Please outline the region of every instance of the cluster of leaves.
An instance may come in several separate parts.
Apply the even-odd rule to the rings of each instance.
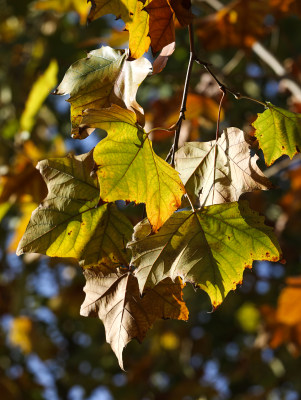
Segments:
[[[175,153],[175,169],[155,153],[150,138],[152,133],[144,130],[144,112],[136,100],[137,88],[152,71],[158,73],[163,69],[173,48],[175,17],[183,27],[193,22],[190,1],[153,0],[144,2],[135,0],[107,2],[93,0],[89,18],[90,22],[110,12],[123,19],[129,32],[129,49],[125,51],[104,47],[93,51],[70,67],[55,93],[59,95],[70,94],[72,138],[84,139],[97,128],[107,131],[107,137],[101,141],[87,154],[39,161],[38,168],[47,185],[48,195],[34,212],[18,248],[18,253],[35,252],[54,257],[70,257],[79,261],[87,281],[85,288],[86,298],[81,309],[82,316],[97,315],[104,321],[107,338],[123,367],[122,350],[133,337],[141,341],[154,321],[161,318],[188,319],[188,311],[183,300],[182,289],[187,281],[207,292],[215,309],[242,280],[244,269],[252,266],[253,260],[278,261],[282,256],[276,237],[257,212],[251,210],[247,203],[238,200],[243,193],[259,189],[267,189],[272,186],[256,164],[258,157],[250,152],[254,145],[251,137],[237,128],[227,128],[218,140],[207,142],[188,142]],[[270,165],[283,154],[293,157],[300,147],[301,116],[266,103],[265,110],[254,123],[257,139],[265,157],[266,164]],[[145,204],[146,217],[134,227],[125,214],[126,205],[119,201]],[[154,54],[161,52],[152,65],[143,55],[151,45]]]

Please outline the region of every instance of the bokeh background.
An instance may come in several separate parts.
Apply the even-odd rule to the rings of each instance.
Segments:
[[[89,7],[84,0],[52,0],[32,2],[25,0],[0,0],[0,264],[0,397],[4,400],[110,400],[114,399],[145,400],[207,400],[211,399],[252,400],[296,400],[301,398],[301,268],[300,264],[301,232],[301,164],[298,155],[291,161],[284,157],[267,170],[261,154],[261,165],[276,187],[272,190],[245,195],[253,208],[265,215],[267,224],[274,226],[287,264],[262,262],[254,263],[253,269],[245,272],[243,283],[212,313],[208,295],[187,285],[184,296],[190,311],[189,322],[163,321],[156,323],[142,344],[133,340],[124,351],[126,372],[120,370],[116,359],[105,339],[103,324],[97,319],[80,317],[79,308],[84,299],[82,270],[71,260],[45,257],[33,254],[17,257],[14,253],[32,212],[47,193],[46,187],[35,166],[40,159],[88,152],[103,136],[103,132],[95,132],[83,142],[70,138],[69,105],[65,98],[49,94],[57,85],[70,65],[91,50],[105,44],[117,48],[126,48],[127,33],[122,31],[123,22],[110,15],[86,26],[86,19]],[[197,47],[201,58],[212,63],[218,76],[231,87],[261,101],[266,100],[295,112],[301,112],[301,99],[298,95],[301,73],[301,13],[299,0],[276,0],[236,1],[224,20],[215,16],[213,26],[211,21],[217,8],[231,2],[193,1],[198,36]],[[145,107],[147,127],[167,127],[176,122],[189,54],[187,29],[177,28],[177,49],[162,73],[148,77],[138,90],[138,101]],[[193,71],[186,118],[180,140],[212,140],[215,134],[218,104],[221,93],[208,74],[198,65]],[[259,104],[226,96],[223,109],[221,127],[236,126],[252,133],[251,124],[263,109]],[[167,155],[173,135],[157,130],[153,135],[154,147],[163,158]],[[284,70],[276,73],[277,62],[253,51],[257,39],[266,51],[278,59]],[[129,205],[127,210],[133,221],[141,214],[141,207]],[[264,6],[264,10],[252,8],[251,3]],[[228,37],[229,23],[234,30]]]

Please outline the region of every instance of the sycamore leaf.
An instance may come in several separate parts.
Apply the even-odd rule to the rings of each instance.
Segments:
[[[266,165],[271,165],[281,156],[285,154],[292,158],[296,154],[300,152],[301,146],[301,114],[297,114],[275,106],[268,102],[267,107],[269,108],[259,115],[255,122],[252,124],[256,130],[255,135],[264,154]]]
[[[135,274],[138,280],[141,294],[146,287],[152,287],[167,277],[174,279],[179,276],[185,281],[193,283],[208,293],[214,308],[218,306],[230,291],[235,289],[237,284],[242,282],[243,272],[246,267],[251,267],[253,260],[262,260],[277,261],[281,257],[280,250],[277,240],[270,227],[264,225],[263,218],[249,208],[247,202],[236,202],[206,207],[195,212],[185,211],[174,213],[157,234],[150,234],[150,228],[148,223],[145,219],[135,227],[133,241],[128,244],[133,253],[131,264],[137,267]]]
[[[189,0],[169,0],[169,3],[175,14],[178,20],[182,26],[186,26],[191,23],[192,23],[194,16],[191,11],[191,1]]]
[[[78,138],[85,138],[91,132],[79,129],[82,119],[82,113],[86,108],[97,109],[108,107],[113,103],[123,107],[128,108],[136,112],[139,122],[143,127],[144,121],[143,110],[136,101],[136,93],[139,86],[151,70],[151,64],[147,59],[143,58],[131,62],[126,59],[127,55],[124,50],[115,50],[107,46],[101,48],[90,52],[87,57],[76,62],[68,69],[61,83],[54,93],[60,95],[70,94],[71,111],[72,131],[73,137]]]
[[[140,203],[146,203],[146,212],[154,231],[157,231],[160,227],[181,204],[181,198],[185,191],[184,187],[176,171],[155,153],[148,135],[136,125],[136,115],[132,112],[115,106],[105,110],[88,110],[82,122],[90,127],[105,129],[109,135],[94,148],[94,160],[98,167],[97,174],[100,184],[100,196],[103,201],[108,202],[119,200],[132,201]]]
[[[90,176],[93,165],[92,152],[79,156],[73,156],[62,158],[46,160],[39,162],[37,167],[40,171],[48,187],[48,195],[42,203],[33,213],[29,224],[17,250],[18,255],[28,252],[34,252],[44,254],[53,257],[71,257],[80,261],[83,266],[100,262],[105,262],[109,265],[128,264],[128,257],[124,247],[133,230],[130,223],[117,208],[114,204],[105,204],[98,207],[99,193],[97,179]]]
[[[25,108],[21,116],[20,123],[20,129],[24,131],[31,131],[35,121],[35,117],[51,90],[57,83],[58,64],[56,60],[52,60],[49,65],[45,72],[39,77],[33,85],[31,89],[30,93],[26,102]]]
[[[80,17],[80,22],[83,26],[86,22],[87,17],[90,7],[86,1],[80,0],[40,0],[34,3],[34,7],[39,10],[54,10],[58,12],[63,13],[74,11],[78,13]]]
[[[103,321],[106,332],[106,340],[110,344],[118,359],[121,368],[123,369],[123,362],[122,355],[124,347],[135,337],[140,343],[144,338],[146,333],[157,319],[168,318],[183,320],[188,320],[188,310],[182,298],[182,285],[180,279],[177,279],[175,283],[168,279],[165,280],[151,290],[147,290],[143,297],[140,296],[137,279],[129,272],[124,274],[114,271],[102,266],[85,269],[84,274],[87,282],[84,288],[86,295],[85,300],[81,307],[80,314],[84,316],[97,316]]]
[[[257,0],[248,1],[242,0],[234,0],[215,13],[198,20],[198,28],[197,33],[204,47],[208,50],[214,50],[226,47],[249,48],[267,32],[264,24],[264,18],[269,12],[269,6],[267,1]]]
[[[258,189],[266,190],[272,186],[269,181],[263,174],[255,162],[259,159],[257,155],[251,157],[250,152],[250,147],[246,140],[247,136],[241,129],[231,127],[225,130],[218,141],[185,143],[183,147],[176,153],[176,169],[179,173],[186,190],[193,202],[198,205],[209,205],[227,202],[237,201],[241,194]]]
[[[175,41],[174,14],[174,13],[169,4],[166,0],[152,0],[145,9],[149,14],[149,33],[151,40],[151,45],[153,53],[156,53],[162,49],[166,46]]]
[[[149,28],[149,16],[145,9],[145,7],[149,4],[150,0],[138,1],[140,0],[113,0],[109,1],[105,0],[89,0],[92,5],[88,20],[92,21],[107,14],[114,14],[117,18],[121,18],[125,22],[125,26],[129,33],[129,43],[130,55],[132,59],[136,59],[142,56],[146,52],[147,52],[150,45]]]

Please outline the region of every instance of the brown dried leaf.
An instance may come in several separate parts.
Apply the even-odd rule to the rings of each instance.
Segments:
[[[149,14],[149,33],[151,40],[151,47],[154,54],[161,50],[166,46],[175,41],[174,15],[173,11],[170,6],[166,0],[153,0],[144,8]]]
[[[86,295],[85,300],[81,307],[80,314],[84,316],[97,316],[103,321],[106,332],[106,340],[110,344],[118,359],[121,368],[124,369],[122,356],[123,350],[128,343],[134,338],[141,342],[152,325],[157,319],[170,319],[188,320],[188,310],[182,298],[182,290],[183,286],[179,278],[174,283],[169,279],[165,279],[152,289],[146,291],[143,297],[140,297],[137,278],[129,272],[122,274],[120,271],[112,270],[104,266],[96,266],[83,271],[87,282],[84,288]]]

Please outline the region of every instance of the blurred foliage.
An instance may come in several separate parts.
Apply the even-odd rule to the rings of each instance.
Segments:
[[[44,158],[63,156],[67,151],[79,154],[91,149],[102,132],[96,132],[83,142],[70,139],[69,105],[61,98],[44,95],[52,90],[71,64],[103,42],[117,47],[127,45],[122,23],[113,17],[106,17],[85,26],[86,9],[79,1],[38,1],[0,0],[0,127],[1,131],[0,162],[0,264],[0,385],[1,397],[6,400],[106,399],[167,399],[298,400],[301,392],[300,323],[300,259],[301,237],[300,157],[290,162],[284,157],[266,171],[275,185],[275,190],[244,195],[251,203],[251,207],[265,215],[269,224],[274,225],[287,261],[286,265],[261,262],[245,272],[244,282],[238,290],[230,293],[221,307],[212,314],[207,294],[185,287],[184,296],[190,311],[189,322],[164,321],[156,323],[142,345],[131,343],[125,351],[127,373],[121,372],[116,359],[105,339],[103,326],[99,320],[79,317],[79,310],[84,298],[84,279],[78,266],[59,258],[49,259],[32,254],[18,259],[13,252],[32,211],[46,196],[46,187],[34,165]],[[240,36],[247,48],[237,48],[237,39],[226,49],[217,42],[217,33],[213,33],[213,45],[204,36],[198,44],[200,57],[212,63],[231,87],[246,94],[298,113],[301,105],[290,93],[268,65],[251,52],[249,37]],[[188,57],[188,36],[185,29],[177,28],[176,33],[177,47],[163,72],[149,77],[138,91],[138,101],[147,110],[146,118],[150,128],[158,121],[176,122],[176,109],[182,89]],[[271,9],[259,17],[262,25],[252,33],[280,60],[293,80],[300,82],[301,72],[300,54],[301,32],[300,17],[291,14],[298,11],[298,1],[284,1],[270,0]],[[215,125],[213,115],[220,97],[220,90],[202,69],[194,68],[187,116],[180,140],[210,140],[214,138]],[[251,124],[262,109],[260,105],[228,96],[224,104],[224,116],[221,127],[236,126],[252,132]],[[200,25],[210,23],[213,11],[208,2],[195,1],[193,6]],[[155,133],[153,138],[156,151],[164,157],[170,148],[172,136]],[[228,18],[219,19],[221,30],[239,19],[239,9],[231,4]],[[126,211],[134,223],[142,208],[129,205]],[[51,77],[43,84],[43,78],[49,71],[52,65]],[[248,14],[244,24],[254,23],[252,16]],[[24,114],[29,112],[30,122],[24,123]],[[38,84],[43,88],[33,94]]]

